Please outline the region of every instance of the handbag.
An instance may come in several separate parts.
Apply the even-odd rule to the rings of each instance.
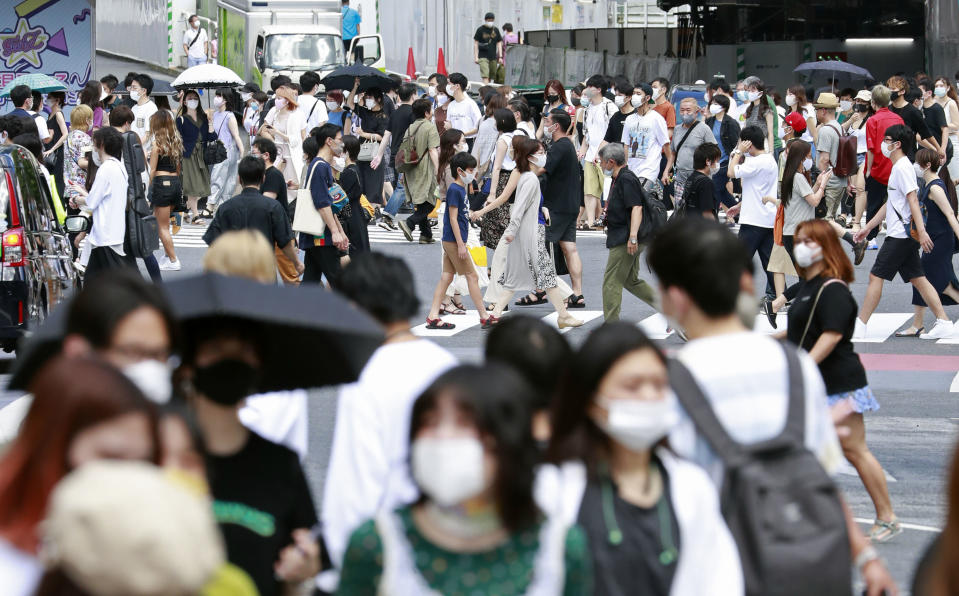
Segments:
[[[840,283],[848,288],[848,285],[840,279],[833,278],[824,282],[818,291],[814,300],[809,316],[799,343],[798,347],[802,348],[806,336],[809,330],[815,311],[816,307],[825,287],[833,283]]]
[[[362,144],[358,156],[357,161],[362,162],[371,162],[378,152],[379,143],[374,141],[369,141]]]
[[[215,165],[227,160],[227,152],[224,144],[218,138],[213,141],[206,141],[204,145],[204,152],[203,154],[205,165]]]
[[[292,227],[293,231],[310,234],[314,236],[323,236],[326,231],[326,224],[319,212],[314,206],[310,186],[313,175],[318,164],[314,164],[310,171],[305,187],[297,190],[296,204]]]

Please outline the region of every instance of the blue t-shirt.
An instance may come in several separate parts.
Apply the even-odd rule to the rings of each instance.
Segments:
[[[342,38],[345,40],[350,40],[357,36],[358,32],[358,27],[361,23],[361,17],[356,10],[345,6],[342,10]]]
[[[450,220],[450,207],[458,208],[457,221],[460,232],[460,239],[464,242],[466,241],[468,232],[468,205],[466,192],[465,188],[458,183],[455,182],[449,185],[445,199],[446,203],[446,208],[444,214],[444,230],[442,242],[456,242]]]
[[[715,139],[719,140],[718,145],[720,149],[721,153],[720,162],[726,161],[727,155],[725,149],[721,140],[721,132],[722,120],[717,117],[712,125],[712,129],[713,135]]]
[[[308,166],[307,178],[310,184],[309,188],[313,201],[314,207],[318,210],[322,208],[332,206],[332,200],[329,193],[329,189],[335,183],[331,165],[321,158],[316,157]],[[333,246],[332,230],[328,226],[323,237],[318,237],[301,232],[299,239],[300,248],[304,249],[316,246]],[[311,179],[309,173],[316,166]]]

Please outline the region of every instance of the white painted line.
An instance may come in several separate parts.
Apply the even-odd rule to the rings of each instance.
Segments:
[[[847,460],[843,459],[840,463],[836,473],[851,476],[858,476],[858,472]],[[898,482],[897,479],[890,474],[885,470],[883,470],[887,482],[894,483]]]
[[[770,335],[778,333],[787,329],[788,315],[786,312],[781,311],[777,313],[776,322],[778,327],[774,329],[770,324],[765,314],[757,314],[754,330],[755,332]]]
[[[603,311],[596,311],[571,309],[567,312],[573,316],[587,323],[603,315]],[[554,312],[542,318],[543,321],[555,328],[558,328],[558,322],[557,324],[558,314]],[[566,333],[575,328],[565,328],[560,330],[561,333]]]
[[[871,316],[866,326],[866,333],[865,338],[853,339],[853,342],[860,343],[881,343],[887,340],[891,336],[909,319],[914,315],[910,313],[878,313]]]
[[[415,335],[423,337],[449,337],[470,328],[480,324],[479,313],[475,310],[468,310],[465,315],[449,315],[441,317],[443,321],[454,324],[456,328],[447,330],[433,329],[427,329],[426,324],[422,324],[413,328],[412,331]]]
[[[930,526],[900,522],[901,527],[905,529],[916,530],[920,531],[940,533],[943,529]],[[875,520],[863,518],[854,518],[854,521],[861,524],[872,525]]]
[[[954,377],[950,386],[950,392],[959,392],[959,373],[957,373],[955,377]]]
[[[660,313],[657,313],[639,322],[638,325],[649,338],[661,340],[670,336],[674,332],[667,333],[668,326],[668,322],[665,316]]]

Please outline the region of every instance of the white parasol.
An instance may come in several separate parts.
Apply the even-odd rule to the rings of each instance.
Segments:
[[[239,86],[245,84],[245,81],[229,68],[216,64],[202,64],[184,70],[173,82],[172,86],[179,90]]]

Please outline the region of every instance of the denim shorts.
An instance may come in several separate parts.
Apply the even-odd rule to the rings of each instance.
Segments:
[[[151,195],[150,199],[151,205],[155,208],[162,208],[174,206],[178,200],[182,195],[182,185],[179,176],[155,176],[151,188]]]
[[[830,407],[841,401],[848,400],[852,406],[853,412],[862,413],[876,411],[880,409],[880,405],[869,387],[867,386],[855,390],[827,396],[827,402]]]

